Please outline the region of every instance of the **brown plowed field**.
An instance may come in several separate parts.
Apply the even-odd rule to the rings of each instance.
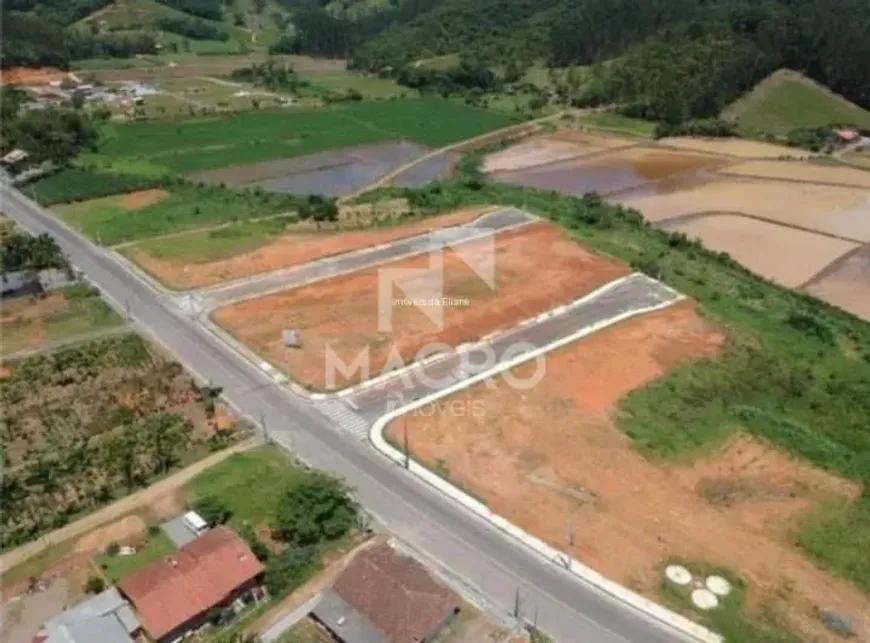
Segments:
[[[67,77],[67,73],[58,69],[49,67],[35,68],[14,67],[5,69],[0,72],[0,80],[4,84],[33,85],[42,85],[57,81],[64,81]]]
[[[634,586],[655,599],[659,597],[658,564],[672,556],[705,561],[733,568],[749,581],[749,606],[756,606],[761,595],[772,601],[810,641],[839,641],[819,624],[814,605],[853,615],[870,613],[870,601],[849,583],[828,576],[799,554],[787,538],[792,519],[821,500],[837,497],[855,498],[860,492],[856,486],[797,462],[747,437],[734,438],[717,452],[691,465],[662,465],[643,459],[613,422],[618,399],[684,361],[717,355],[724,340],[685,303],[608,328],[547,356],[545,379],[534,389],[519,392],[498,381],[493,389],[481,385],[441,401],[451,413],[423,409],[389,425],[387,435],[400,444],[407,426],[410,448],[416,457],[482,499],[495,512],[616,581]],[[529,375],[534,365],[519,366],[519,376]],[[857,638],[862,641],[870,632],[860,631]],[[470,412],[456,413],[457,406]]]
[[[821,185],[745,180],[735,178],[714,181],[673,192],[654,194],[627,195],[618,199],[620,203],[639,210],[651,222],[660,222],[684,215],[706,212],[728,212],[752,215],[785,225],[793,225],[858,241],[870,241],[870,195],[866,189],[836,187]]]
[[[715,251],[726,252],[739,262],[751,270],[786,287],[797,287],[804,283],[831,263],[848,252],[858,247],[857,243],[829,237],[732,214],[715,214],[681,222],[667,228],[702,240],[705,246]],[[867,291],[870,292],[870,285],[866,285]]]
[[[312,261],[425,233],[431,230],[466,224],[476,219],[490,208],[468,208],[445,215],[380,229],[313,234],[288,233],[257,249],[224,260],[200,263],[189,263],[177,260],[157,258],[136,246],[126,249],[125,254],[144,270],[164,284],[174,289],[187,289],[200,288],[264,273],[296,266]]]
[[[578,157],[636,144],[636,142],[620,138],[569,131],[561,131],[553,134],[536,137],[487,156],[484,166],[484,172],[513,171]]]
[[[669,147],[710,153],[748,159],[777,159],[781,157],[788,157],[802,159],[810,156],[811,152],[804,150],[757,141],[743,139],[715,138],[709,139],[701,138],[677,137],[675,138],[663,138],[658,141],[659,145]]]
[[[628,272],[624,264],[592,255],[556,228],[546,224],[534,224],[496,236],[494,291],[452,250],[443,253],[443,296],[455,299],[467,298],[468,305],[444,306],[442,328],[419,309],[411,306],[393,306],[392,333],[378,332],[378,269],[359,272],[308,286],[230,305],[216,311],[213,319],[249,347],[305,386],[315,388],[343,388],[365,379],[360,373],[338,377],[333,386],[325,380],[325,365],[327,345],[347,364],[368,348],[372,376],[377,375],[396,351],[405,363],[411,363],[421,348],[435,342],[455,346],[481,337],[496,330],[509,328],[522,320],[572,300]],[[281,344],[281,330],[288,328],[301,330],[302,348],[286,349]],[[429,257],[425,255],[388,265],[392,268],[423,270],[429,267]],[[397,287],[394,298],[405,296]]]

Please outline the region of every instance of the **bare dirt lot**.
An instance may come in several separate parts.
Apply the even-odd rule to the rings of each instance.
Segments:
[[[36,68],[12,67],[13,68],[3,69],[0,75],[0,80],[4,84],[35,85],[42,85],[52,82],[65,80],[68,76],[67,72],[55,68],[47,67]]]
[[[239,254],[229,259],[200,263],[189,263],[171,259],[160,259],[135,246],[126,249],[125,254],[147,272],[169,287],[179,289],[199,288],[299,265],[308,262],[425,233],[431,230],[469,223],[480,216],[487,208],[469,208],[446,215],[419,220],[387,228],[331,233],[288,233],[255,250]]]
[[[798,287],[838,258],[859,246],[855,243],[731,214],[719,214],[690,219],[667,227],[671,230],[682,232],[693,238],[700,238],[708,248],[722,252],[726,252],[749,269],[787,287]]]
[[[485,160],[484,169],[486,173],[513,171],[602,152],[617,148],[631,146],[637,142],[621,138],[570,131],[560,131],[553,134],[535,137],[489,155]]]
[[[729,168],[720,173],[730,175],[756,177],[797,181],[804,181],[816,183],[828,183],[836,185],[843,185],[870,189],[870,172],[849,168],[802,162],[782,161],[749,161]]]
[[[357,383],[364,377],[359,372],[338,376],[335,382],[326,382],[325,367],[327,345],[347,364],[368,348],[372,375],[378,374],[394,353],[400,355],[404,364],[414,360],[420,347],[435,343],[457,346],[497,330],[509,328],[522,320],[572,300],[628,272],[623,264],[590,254],[556,228],[545,224],[535,224],[497,236],[495,246],[495,289],[491,289],[454,250],[443,253],[443,297],[466,302],[442,306],[443,323],[440,327],[418,307],[393,305],[391,334],[378,332],[378,269],[365,271],[300,288],[234,304],[217,310],[212,318],[234,336],[306,387],[337,389]],[[302,348],[286,349],[281,345],[281,331],[286,328],[301,330]],[[429,268],[430,257],[424,256],[394,263],[388,267],[421,271]],[[405,296],[398,288],[393,296]]]
[[[664,465],[643,459],[613,422],[620,397],[687,360],[713,356],[720,352],[723,338],[685,303],[608,328],[547,356],[547,376],[536,388],[519,393],[499,381],[493,390],[481,385],[449,399],[475,411],[458,417],[456,413],[412,414],[388,427],[388,436],[400,444],[406,423],[410,447],[416,457],[483,500],[495,512],[615,580],[658,598],[658,565],[669,557],[702,560],[734,569],[749,581],[748,605],[753,608],[762,596],[787,615],[790,625],[813,641],[839,641],[821,626],[813,610],[817,606],[852,614],[870,614],[870,601],[849,583],[827,576],[794,549],[787,534],[794,518],[819,502],[835,497],[856,498],[858,487],[797,462],[749,438],[739,437],[694,464]]]
[[[816,296],[870,321],[870,247],[865,247],[861,250],[850,255],[832,267],[829,272],[806,287],[807,291]]]
[[[801,159],[809,157],[812,153],[804,150],[757,141],[742,139],[712,138],[712,139],[680,137],[660,139],[657,144],[661,146],[716,154],[746,159],[777,159],[781,157],[787,157]]]
[[[733,179],[723,179],[692,186],[685,189],[659,194],[629,194],[621,196],[617,201],[640,211],[651,222],[661,222],[685,215],[710,212],[742,213],[786,225],[798,226],[809,230],[823,232],[859,242],[870,241],[870,195],[866,189],[836,187],[820,185]]]

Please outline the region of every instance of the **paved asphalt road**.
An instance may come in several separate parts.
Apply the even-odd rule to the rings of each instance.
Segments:
[[[210,288],[192,293],[202,311],[206,311],[230,303],[300,286],[307,283],[358,271],[378,265],[476,239],[484,238],[494,233],[534,222],[534,217],[514,208],[505,208],[483,216],[468,225],[447,228],[397,241],[383,246],[351,252],[335,257],[331,257],[288,269],[264,274],[252,278]],[[183,298],[189,295],[178,295]]]
[[[309,404],[274,385],[270,379],[193,322],[163,305],[163,300],[137,278],[130,275],[103,252],[51,217],[47,212],[15,190],[3,185],[2,210],[33,233],[48,232],[54,236],[73,262],[123,311],[126,307],[142,331],[169,348],[186,367],[223,388],[226,399],[245,414],[264,423],[274,441],[291,446],[312,465],[344,476],[356,489],[360,502],[393,533],[464,579],[473,588],[502,610],[512,612],[518,598],[521,613],[560,641],[583,643],[657,643],[687,639],[671,632],[571,576],[504,537],[493,528],[413,478],[364,443],[346,438]]]

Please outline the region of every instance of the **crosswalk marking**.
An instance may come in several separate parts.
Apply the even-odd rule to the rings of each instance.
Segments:
[[[356,413],[342,400],[328,400],[317,403],[317,408],[340,428],[347,431],[356,438],[363,440],[367,438],[369,431],[369,423],[362,417]]]

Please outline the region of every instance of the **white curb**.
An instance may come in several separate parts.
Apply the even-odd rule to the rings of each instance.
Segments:
[[[591,568],[586,566],[524,531],[490,510],[487,506],[467,494],[417,462],[412,459],[407,463],[409,471],[462,506],[517,540],[541,556],[567,570],[582,580],[657,621],[705,643],[721,643],[725,640],[719,635],[606,578]],[[629,318],[671,306],[685,298],[680,295],[674,299],[667,302],[623,313],[591,325],[544,347],[539,348],[497,365],[487,371],[419,399],[387,413],[376,421],[370,430],[370,439],[377,450],[398,464],[405,465],[406,456],[390,445],[383,436],[383,430],[390,421],[422,406],[472,386],[477,383],[595,332]]]

